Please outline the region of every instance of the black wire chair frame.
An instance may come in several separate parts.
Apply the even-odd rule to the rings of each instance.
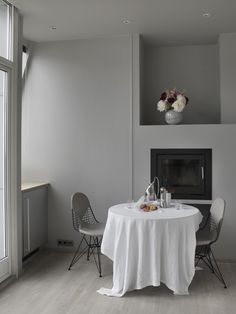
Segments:
[[[101,264],[101,257],[100,259],[101,251],[101,247],[102,235],[94,235],[84,234],[81,230],[81,226],[85,225],[86,226],[100,224],[96,218],[92,209],[89,201],[86,195],[82,193],[76,192],[72,197],[72,218],[73,226],[75,230],[82,234],[82,238],[75,252],[71,262],[69,266],[68,270],[71,270],[71,267],[80,260],[81,257],[87,254],[87,260],[89,261],[92,255],[99,273],[99,277],[102,277]],[[83,242],[87,246],[81,250]]]
[[[207,245],[205,246],[201,246],[197,247],[196,252],[196,256],[195,254],[196,260],[195,267],[198,266],[198,265],[201,260],[222,283],[224,286],[224,288],[227,288],[227,285],[221,272],[215,257],[211,248],[211,245]]]
[[[224,202],[223,205],[222,218],[218,221],[215,220],[210,210],[210,213],[204,225],[200,227],[200,233],[202,229],[203,230],[208,230],[206,231],[211,232],[215,235],[212,238],[212,240],[205,244],[196,246],[195,259],[195,267],[198,266],[199,262],[202,261],[211,271],[222,283],[224,286],[224,288],[228,288],[225,280],[220,269],[216,259],[213,253],[211,246],[218,240],[223,221],[224,213],[225,202],[222,200]]]

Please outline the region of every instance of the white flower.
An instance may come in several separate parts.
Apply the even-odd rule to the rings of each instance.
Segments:
[[[161,112],[166,110],[166,103],[162,100],[160,100],[157,104],[157,110],[159,110]]]
[[[186,103],[186,99],[183,95],[179,94],[177,97],[177,99],[172,105],[172,106],[174,109],[174,111],[178,112],[182,112],[185,107]]]
[[[180,95],[177,95],[177,100],[185,106],[186,104],[186,99],[182,94],[178,94]]]
[[[177,99],[172,105],[172,106],[174,109],[174,111],[178,112],[182,112],[185,106],[183,103],[178,101]]]

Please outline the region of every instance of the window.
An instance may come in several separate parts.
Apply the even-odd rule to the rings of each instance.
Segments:
[[[20,81],[17,69],[19,52],[18,49],[18,36],[22,31],[18,10],[14,8],[11,4],[4,0],[0,0],[0,283],[13,273],[17,275],[19,262],[17,248],[17,236],[18,232],[17,215],[17,195],[19,194],[17,185],[18,175],[18,164],[19,156],[17,151],[17,147],[19,139],[17,131],[18,123],[20,117],[17,116],[17,107],[20,103],[19,86]],[[13,21],[16,32],[13,34]],[[15,53],[13,57],[13,44]]]
[[[10,59],[11,55],[10,54],[10,19],[11,11],[10,13],[11,7],[8,3],[3,0],[0,0],[0,57],[3,57],[7,59]]]

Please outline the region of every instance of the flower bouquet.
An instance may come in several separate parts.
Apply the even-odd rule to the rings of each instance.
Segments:
[[[161,94],[160,99],[157,104],[157,110],[161,112],[166,111],[165,119],[168,124],[177,124],[181,122],[182,120],[182,112],[187,104],[189,100],[184,91],[180,92],[178,91],[174,88],[173,90],[166,90]]]
[[[164,90],[166,91],[162,93],[160,99],[157,104],[157,108],[160,112],[164,111],[173,110],[177,112],[182,112],[185,107],[188,103],[189,99],[185,96],[184,92],[178,92],[175,88],[172,90]]]

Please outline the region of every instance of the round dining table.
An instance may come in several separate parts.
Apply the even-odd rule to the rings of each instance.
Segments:
[[[202,215],[197,208],[183,204],[173,203],[167,208],[159,208],[155,211],[145,212],[133,204],[119,204],[111,207],[108,212],[108,216],[101,246],[101,252],[113,261],[113,286],[111,289],[105,288],[100,288],[97,292],[104,295],[121,297],[128,291],[139,289],[149,286],[158,286],[163,283],[176,294],[188,294],[188,289],[195,272],[195,267],[194,263],[196,243],[196,232],[202,219]]]

